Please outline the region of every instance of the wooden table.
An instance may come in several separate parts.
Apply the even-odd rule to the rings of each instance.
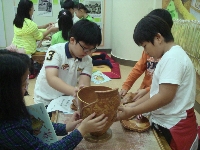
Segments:
[[[115,122],[110,128],[112,131],[112,135],[111,139],[105,142],[101,143],[93,143],[89,142],[84,139],[83,139],[75,149],[76,150],[112,150],[129,150],[127,149],[136,150],[156,150],[165,149],[158,140],[155,135],[154,130],[150,129],[148,131],[141,133],[135,132],[125,129],[122,127],[120,122]],[[63,123],[70,118],[71,115],[67,114],[67,115],[60,112],[55,115],[55,111],[53,114],[52,121],[59,123]],[[60,139],[63,137],[57,137]]]
[[[42,65],[43,65],[43,63],[45,59],[46,52],[36,52],[32,55],[32,59]]]

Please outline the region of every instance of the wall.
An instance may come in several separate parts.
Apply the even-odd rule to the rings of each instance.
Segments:
[[[3,47],[7,46],[6,45],[5,30],[4,23],[3,19],[4,21],[3,10],[2,1],[0,1],[0,35],[1,33],[0,40],[0,48]]]
[[[152,10],[156,8],[161,8],[162,4],[162,1],[158,0],[125,0],[127,1],[121,0],[113,0],[113,5],[112,26],[112,35],[111,33],[112,41],[111,39],[112,47],[112,52],[111,52],[113,56],[121,59],[128,60],[136,61],[141,57],[142,49],[143,48],[139,47],[134,43],[133,38],[133,32],[136,25],[138,21]]]

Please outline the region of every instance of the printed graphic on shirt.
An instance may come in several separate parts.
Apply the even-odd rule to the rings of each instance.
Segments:
[[[61,68],[63,70],[68,70],[69,69],[69,65],[67,64],[63,64]]]
[[[77,70],[78,72],[82,72],[83,70],[83,68],[79,68],[79,66]]]
[[[48,55],[46,59],[47,60],[52,60],[53,56],[55,53],[55,51],[51,50],[48,52]]]
[[[152,57],[151,57],[147,59],[147,75],[150,75],[152,77],[155,70],[156,66],[160,59],[156,60]]]

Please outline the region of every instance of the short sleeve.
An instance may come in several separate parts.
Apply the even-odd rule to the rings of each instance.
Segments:
[[[180,85],[181,83],[181,82],[185,68],[185,66],[179,61],[174,58],[169,58],[165,60],[161,63],[163,64],[159,64],[161,68],[160,69],[160,73],[159,84],[165,83],[176,84]]]

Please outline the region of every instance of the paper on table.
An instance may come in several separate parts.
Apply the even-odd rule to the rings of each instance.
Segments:
[[[70,107],[71,103],[72,105],[72,100],[75,98],[71,96],[61,96],[51,101],[47,108],[47,112],[50,112],[58,110],[63,112],[65,114],[73,114],[74,112]]]
[[[91,81],[95,83],[96,84],[100,84],[111,80],[111,79],[100,71],[97,71],[92,74]]]

